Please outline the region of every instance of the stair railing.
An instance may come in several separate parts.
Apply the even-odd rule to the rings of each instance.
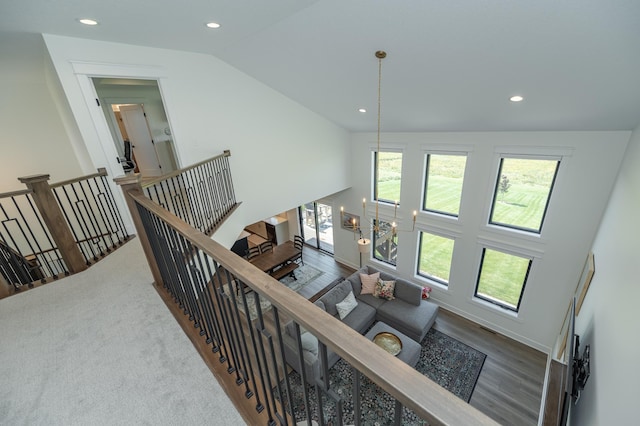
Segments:
[[[189,335],[205,360],[213,353],[226,368],[226,373],[244,395],[243,404],[236,407],[242,412],[260,413],[265,424],[295,424],[301,421],[313,424],[309,394],[315,391],[318,403],[319,423],[324,425],[323,408],[326,404],[337,404],[339,413],[342,405],[351,404],[357,413],[361,402],[356,390],[352,401],[345,401],[326,379],[317,382],[311,390],[302,385],[302,403],[293,400],[290,369],[285,360],[283,345],[283,325],[288,319],[295,323],[298,360],[298,365],[304,365],[300,328],[303,327],[321,342],[319,356],[326,361],[328,348],[336,353],[352,367],[354,376],[354,391],[364,375],[396,400],[396,411],[406,406],[432,425],[496,425],[491,419],[382,349],[340,321],[334,318],[247,261],[227,249],[144,195],[137,177],[115,179],[121,186],[157,287],[165,300],[171,299],[192,325]],[[300,367],[302,384],[305,382],[304,369]],[[401,416],[395,415],[395,424],[400,424]],[[361,424],[357,415],[354,424]],[[340,416],[335,423],[342,424]]]
[[[211,236],[224,220],[237,206],[228,157],[232,154],[227,150],[222,154],[152,180],[142,182],[142,186],[147,197],[200,231]]]
[[[106,170],[102,167],[96,173],[57,183],[49,183],[49,174],[43,174],[18,178],[28,189],[0,194],[0,297],[5,297],[25,286],[29,288],[83,270],[130,239],[108,183]]]

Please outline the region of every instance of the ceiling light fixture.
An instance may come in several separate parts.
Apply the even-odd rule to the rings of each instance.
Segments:
[[[95,20],[86,18],[77,19],[79,20],[77,21],[85,25],[92,26],[98,25],[98,22]]]
[[[217,29],[221,27],[222,26],[218,23],[214,22],[210,22],[206,24],[207,27],[213,29]]]
[[[510,99],[511,102],[520,102],[524,100],[524,97],[520,95],[513,95],[515,96],[511,96]]]
[[[368,111],[364,108],[360,108],[359,107],[358,112],[362,113],[366,113]]]
[[[376,51],[375,55],[378,60],[378,73],[377,134],[377,149],[375,157],[375,171],[374,176],[379,176],[379,162],[381,131],[381,89],[382,67],[382,61],[387,55],[385,51]],[[390,231],[394,236],[397,232],[403,232],[406,230],[398,230],[395,220],[397,213],[398,201],[394,202],[394,220],[390,229],[381,229],[379,218],[379,208],[378,185],[374,183],[375,213],[375,217],[370,229],[364,231],[372,231],[377,239],[382,237]],[[351,224],[354,234],[354,240],[357,231],[359,234],[358,245],[360,253],[366,253],[370,251],[370,246],[371,240],[363,237],[362,221],[359,225],[354,217]],[[362,204],[363,213],[362,220],[366,220],[366,199],[363,197]],[[413,232],[415,229],[417,211],[413,211],[413,216],[412,229],[405,232]],[[341,222],[344,223],[344,207],[340,207],[341,218]],[[358,111],[362,112],[363,108]]]

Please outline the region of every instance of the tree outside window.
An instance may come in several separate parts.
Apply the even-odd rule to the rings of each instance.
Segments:
[[[494,195],[490,219],[490,224],[532,232],[540,233],[542,228],[560,162],[559,160],[511,158],[505,157],[501,159]]]

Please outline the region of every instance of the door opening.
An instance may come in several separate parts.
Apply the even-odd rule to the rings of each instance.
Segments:
[[[332,209],[330,205],[317,202],[309,202],[298,208],[302,235],[306,244],[310,245],[322,251],[332,254],[334,253],[333,234]]]
[[[178,168],[174,148],[174,142],[157,81],[151,80],[104,78],[92,78],[92,80],[115,145],[123,172],[139,172],[143,178],[159,176],[173,172]],[[128,154],[133,162],[129,163],[125,160]]]

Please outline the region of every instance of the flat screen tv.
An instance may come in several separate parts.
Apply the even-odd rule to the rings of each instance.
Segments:
[[[570,307],[567,343],[567,346],[565,350],[567,362],[566,367],[567,365],[564,381],[564,391],[562,403],[562,408],[560,422],[561,426],[567,426],[568,417],[573,398],[574,390],[574,362],[575,350],[574,346],[575,340],[575,316],[576,300],[574,296]]]
[[[566,354],[567,364],[566,373],[564,379],[564,391],[560,425],[563,426],[567,425],[571,405],[573,405],[578,401],[581,391],[583,390],[590,375],[590,345],[586,345],[581,356],[580,353],[580,336],[575,333],[576,299],[574,296],[571,304],[569,317],[568,332]]]

